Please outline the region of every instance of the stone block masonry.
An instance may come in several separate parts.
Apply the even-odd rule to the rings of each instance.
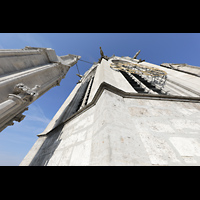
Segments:
[[[47,166],[54,165],[59,166],[63,165],[68,166],[128,166],[145,165],[149,166],[183,165],[200,165],[200,84],[199,77],[193,74],[200,71],[194,67],[192,73],[188,73],[189,66],[186,71],[153,64],[140,59],[125,57],[112,56],[105,59],[101,56],[98,63],[94,63],[92,67],[83,75],[76,86],[47,127],[42,133],[38,134],[38,139],[20,165],[43,166]],[[160,72],[159,76],[155,77],[155,72]],[[165,76],[162,82],[161,71]],[[131,67],[135,67],[133,71]]]

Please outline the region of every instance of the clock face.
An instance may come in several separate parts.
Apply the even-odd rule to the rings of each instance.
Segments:
[[[164,71],[154,67],[150,67],[146,65],[141,63],[137,63],[125,61],[119,60],[112,60],[112,62],[110,65],[111,68],[117,71],[124,71],[133,75],[136,74],[137,74],[143,77],[150,82],[155,85],[157,85],[163,88],[167,78],[167,73]]]

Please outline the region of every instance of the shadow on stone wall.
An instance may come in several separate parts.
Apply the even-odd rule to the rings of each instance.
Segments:
[[[61,141],[59,138],[60,135],[64,124],[62,124],[60,125],[51,131],[48,135],[48,136],[36,154],[31,162],[29,166],[44,166],[48,165],[49,161],[53,155],[55,151],[59,145]]]

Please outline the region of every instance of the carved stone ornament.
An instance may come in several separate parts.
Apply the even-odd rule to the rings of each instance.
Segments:
[[[40,87],[39,85],[35,85],[35,87],[31,89],[27,86],[22,83],[18,83],[20,84],[15,85],[13,92],[13,94],[18,95],[24,100],[27,101],[32,101],[34,96],[37,96],[38,94],[36,90]]]
[[[112,60],[112,62],[110,65],[111,68],[117,71],[124,71],[129,73],[134,74],[142,75],[148,77],[151,81],[151,83],[156,84],[161,87],[164,87],[165,84],[167,79],[167,72],[166,72],[163,70],[153,67],[148,66],[144,64],[140,64],[126,61],[118,60]],[[139,60],[139,62],[142,62],[142,60]]]
[[[29,109],[28,108],[27,106],[24,110],[15,116],[10,120],[2,127],[0,128],[0,132],[1,131],[8,126],[10,126],[14,125],[14,122],[13,121],[21,122],[25,117],[25,115],[21,114],[25,111]]]

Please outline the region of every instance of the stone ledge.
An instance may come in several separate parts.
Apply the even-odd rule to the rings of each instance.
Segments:
[[[63,122],[57,126],[53,128],[53,129],[46,133],[41,133],[37,135],[39,137],[48,135],[49,133],[59,126],[64,124],[78,116],[92,107],[96,104],[104,90],[107,90],[115,94],[123,97],[124,98],[143,99],[154,100],[171,101],[184,102],[188,102],[199,103],[200,101],[200,97],[189,97],[183,96],[167,95],[151,94],[133,93],[126,92],[115,87],[105,82],[102,82],[97,91],[94,97],[91,102],[81,109],[79,110],[68,118]]]

